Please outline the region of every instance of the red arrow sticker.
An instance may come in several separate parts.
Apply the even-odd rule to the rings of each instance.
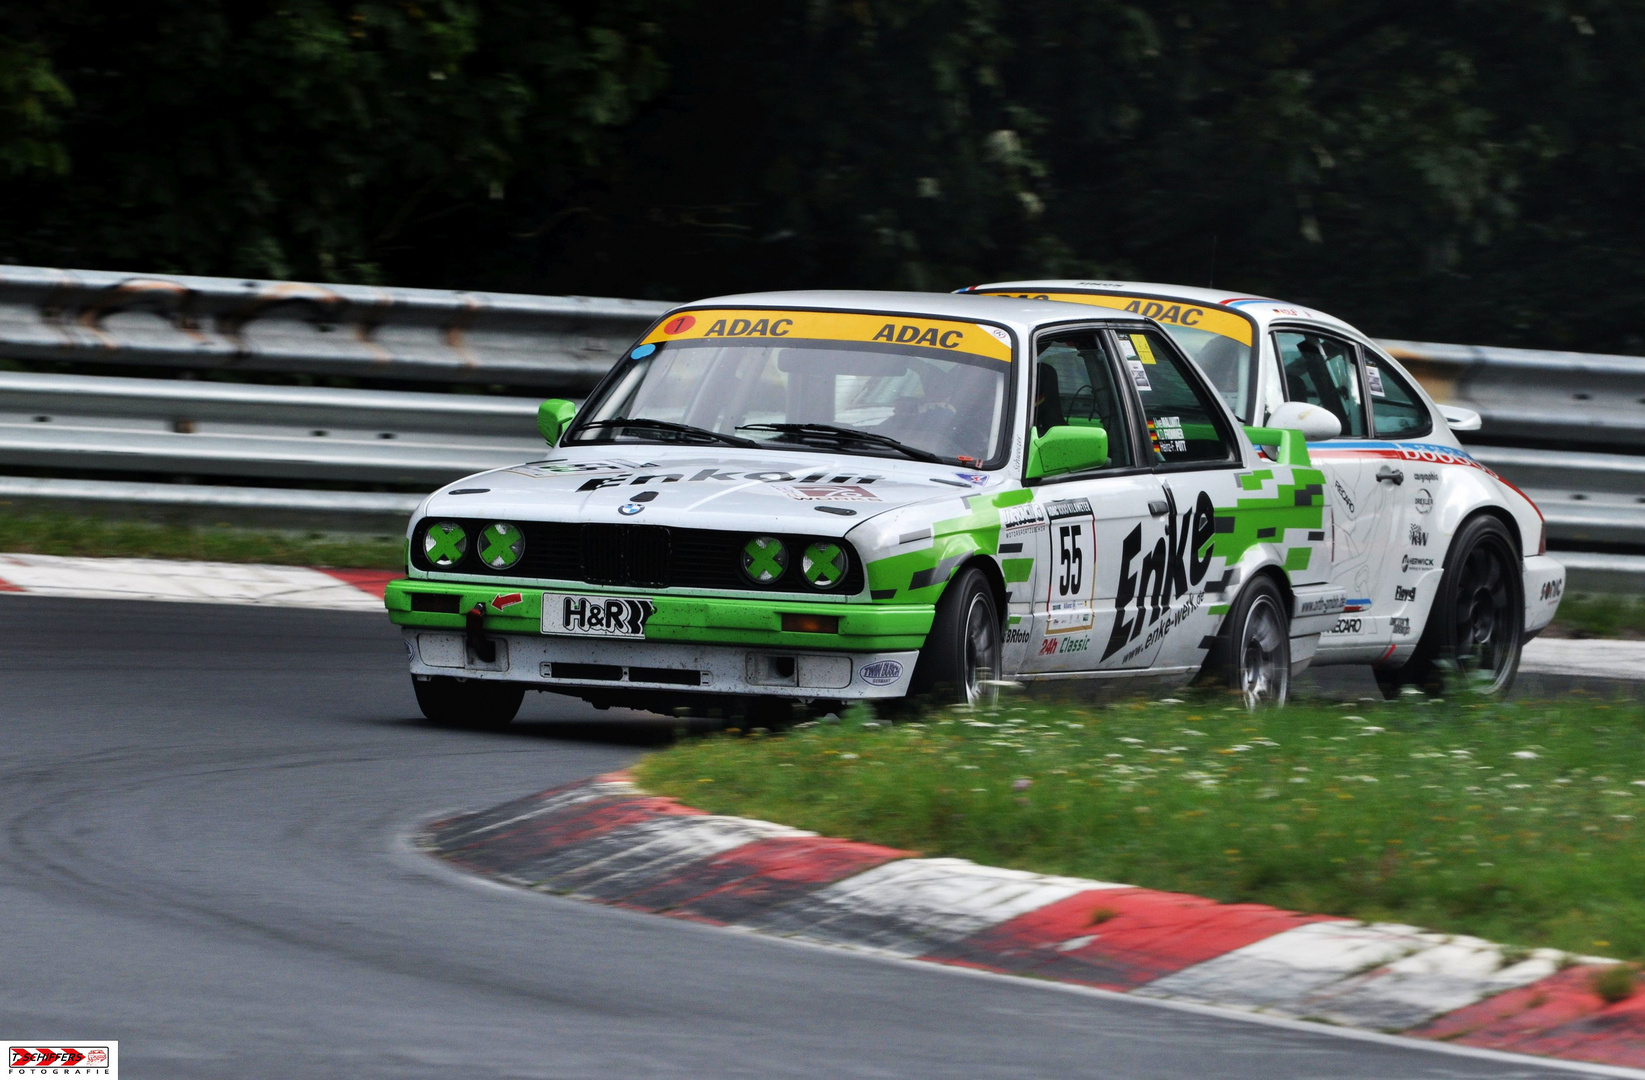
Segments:
[[[500,611],[505,608],[519,604],[523,602],[523,594],[516,592],[515,593],[501,594],[495,597],[491,603],[493,608]]]

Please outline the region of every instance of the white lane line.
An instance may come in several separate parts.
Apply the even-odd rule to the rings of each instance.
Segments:
[[[1553,639],[1540,637],[1525,645],[1520,670],[1535,673],[1645,681],[1645,641],[1601,639]]]
[[[383,600],[324,571],[303,567],[151,559],[74,557],[0,553],[0,577],[22,592],[40,595],[66,597],[264,605],[342,610],[383,611]]]
[[[1167,976],[1132,992],[1142,996],[1190,1000],[1207,1004],[1267,1011],[1298,1018],[1315,1018],[1372,1030],[1404,1030],[1495,994],[1532,983],[1557,971],[1563,954],[1543,948],[1511,962],[1499,945],[1473,937],[1432,933],[1405,925],[1330,922],[1303,925]]]

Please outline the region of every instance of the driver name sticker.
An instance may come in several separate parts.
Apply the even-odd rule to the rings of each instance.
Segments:
[[[1175,416],[1165,416],[1146,422],[1154,451],[1161,454],[1186,452],[1187,446],[1180,418]]]
[[[823,340],[901,346],[975,355],[1009,363],[1012,355],[1011,335],[1003,329],[976,323],[903,314],[870,314],[778,309],[703,309],[668,317],[648,334],[644,343],[687,341],[711,343],[744,339],[764,341]]]

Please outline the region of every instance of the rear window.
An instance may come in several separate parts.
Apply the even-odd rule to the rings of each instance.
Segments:
[[[1431,432],[1432,422],[1428,409],[1414,390],[1391,365],[1380,361],[1378,355],[1365,350],[1365,371],[1370,394],[1375,436],[1382,438],[1408,438]]]

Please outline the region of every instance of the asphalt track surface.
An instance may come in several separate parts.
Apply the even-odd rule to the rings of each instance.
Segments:
[[[956,1077],[1275,1078],[1538,1077],[1579,1074],[1258,1023],[778,941],[471,881],[404,846],[417,824],[443,811],[480,807],[624,765],[668,738],[671,725],[535,694],[511,733],[484,735],[438,728],[417,716],[398,635],[381,617],[353,613],[0,597],[0,1038],[119,1040],[127,1077]]]

